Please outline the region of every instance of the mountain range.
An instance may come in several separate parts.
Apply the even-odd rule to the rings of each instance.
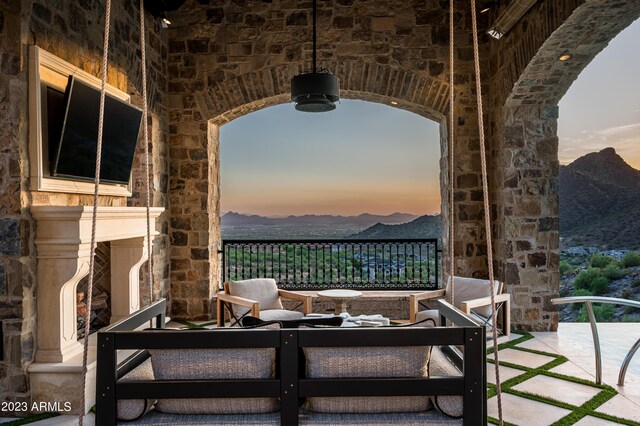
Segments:
[[[560,167],[559,180],[560,232],[564,246],[586,245],[612,249],[617,248],[636,249],[640,247],[640,172],[629,165],[610,147],[597,152],[586,154],[568,165]]]
[[[566,165],[560,166],[558,183],[561,243],[563,247],[582,245],[599,247],[607,249],[640,249],[640,176],[640,172],[625,162],[612,147],[587,154]],[[387,216],[366,214],[354,216],[310,215],[273,218],[229,212],[221,217],[223,226],[234,225],[281,225],[277,232],[290,225],[312,228],[322,225],[350,225],[342,235],[348,238],[362,239],[419,237],[426,238],[440,238],[440,215],[420,216],[403,213],[395,213]]]
[[[401,213],[397,212],[389,215],[377,215],[365,213],[355,216],[327,215],[309,215],[280,217],[276,218],[256,215],[247,215],[231,211],[221,216],[221,222],[223,226],[228,225],[302,225],[325,224],[350,224],[368,226],[378,223],[393,224],[405,223],[415,219],[419,216],[406,213]]]
[[[359,239],[396,238],[440,238],[440,231],[441,215],[425,215],[419,217],[408,223],[398,224],[393,225],[378,223],[362,231],[346,238]]]

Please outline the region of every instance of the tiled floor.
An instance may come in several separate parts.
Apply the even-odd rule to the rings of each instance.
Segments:
[[[499,361],[521,366],[522,370],[504,366],[499,369],[502,383],[523,374],[527,368],[538,368],[557,358],[523,351],[516,348],[530,349],[567,357],[568,361],[551,369],[551,372],[592,381],[595,381],[595,366],[590,328],[588,324],[575,324],[561,323],[557,333],[533,333],[534,339],[523,342],[513,349],[509,348],[499,352]],[[636,355],[629,368],[624,386],[616,386],[617,378],[620,365],[629,348],[640,335],[640,323],[630,324],[603,324],[599,325],[603,356],[603,381],[618,391],[617,395],[597,408],[595,412],[608,414],[640,424],[640,354]],[[523,426],[549,425],[561,419],[571,412],[567,409],[525,398],[518,395],[503,393],[502,398],[504,420],[513,424]],[[515,386],[517,391],[542,395],[574,405],[580,405],[601,390],[595,387],[541,375],[537,375]],[[592,416],[586,416],[574,425],[581,426],[602,426],[621,424]],[[37,423],[41,426],[66,425],[77,424],[77,417],[62,416]],[[488,402],[488,415],[497,419],[497,399],[494,395]],[[488,383],[495,383],[494,365],[490,363],[487,365]],[[85,421],[85,425],[93,425],[94,419],[91,414]],[[184,327],[181,323],[172,322],[167,326],[176,327]]]
[[[554,358],[518,350],[518,348],[527,349],[565,356],[569,360],[549,370],[555,373],[595,382],[595,360],[591,332],[589,324],[561,323],[557,333],[532,333],[535,338],[499,352],[499,361],[531,368],[538,368]],[[603,362],[603,382],[619,393],[594,411],[610,415],[633,422],[640,422],[640,353],[633,360],[629,367],[624,386],[617,386],[619,368],[628,350],[640,336],[640,323],[623,324],[599,324],[599,330]],[[514,390],[553,399],[575,406],[580,406],[600,392],[599,388],[543,375],[537,375],[513,387]],[[562,408],[549,404],[545,404],[508,393],[502,393],[503,416],[505,421],[518,425],[550,425],[566,415]],[[586,416],[575,424],[580,426],[621,424],[592,416]],[[497,397],[488,400],[488,415],[497,419]],[[501,377],[503,382],[514,376],[514,369],[500,367]],[[493,365],[488,365],[488,383],[494,383]]]

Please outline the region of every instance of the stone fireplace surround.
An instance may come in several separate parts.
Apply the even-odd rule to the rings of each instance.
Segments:
[[[79,281],[88,274],[93,206],[33,206],[31,212],[37,224],[36,236],[38,289],[37,306],[37,341],[36,362],[29,367],[32,396],[33,401],[70,401],[74,407],[73,411],[79,411],[77,390],[82,370],[82,343],[77,341],[76,319],[76,288]],[[117,321],[140,309],[139,282],[140,267],[147,259],[148,245],[146,239],[146,207],[98,207],[96,235],[96,242],[107,241],[111,242],[111,323]],[[95,399],[95,348],[90,348],[86,394],[86,407],[91,407]],[[165,208],[150,208],[152,223],[152,235],[157,235],[155,220]]]

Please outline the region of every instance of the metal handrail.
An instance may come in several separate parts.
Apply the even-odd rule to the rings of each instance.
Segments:
[[[221,248],[222,282],[229,280],[268,277],[274,278],[280,288],[290,290],[320,290],[334,288],[347,288],[357,290],[426,290],[438,288],[440,250],[437,239],[417,238],[409,238],[393,239],[301,239],[279,240],[222,240]]]
[[[595,296],[575,296],[571,297],[557,298],[551,300],[553,304],[584,303],[587,311],[591,328],[594,344],[596,368],[596,384],[602,384],[602,364],[600,344],[596,321],[592,305],[594,303],[611,304],[628,306],[640,308],[640,302],[626,299]],[[627,369],[633,357],[640,346],[640,337],[632,346],[626,356],[621,366],[618,378],[618,385],[623,386]]]

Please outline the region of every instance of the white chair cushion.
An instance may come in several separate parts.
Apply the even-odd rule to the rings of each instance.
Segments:
[[[264,321],[269,321],[296,320],[301,318],[305,315],[300,312],[281,309],[272,309],[268,310],[261,310],[259,314],[260,314],[260,319]]]
[[[462,277],[454,276],[454,303],[457,308],[461,308],[461,303],[470,300],[488,297],[490,297],[491,293],[490,280]],[[478,314],[487,318],[491,316],[491,306],[480,307],[472,309]],[[451,295],[450,284],[450,280],[447,281],[446,293]],[[499,283],[495,280],[494,291],[496,295],[499,288]]]
[[[275,280],[270,278],[258,278],[238,281],[232,281],[228,283],[229,294],[231,295],[258,301],[260,304],[260,310],[284,309],[280,299],[277,285]],[[250,309],[236,305],[233,305],[234,314],[239,317],[250,311]]]

